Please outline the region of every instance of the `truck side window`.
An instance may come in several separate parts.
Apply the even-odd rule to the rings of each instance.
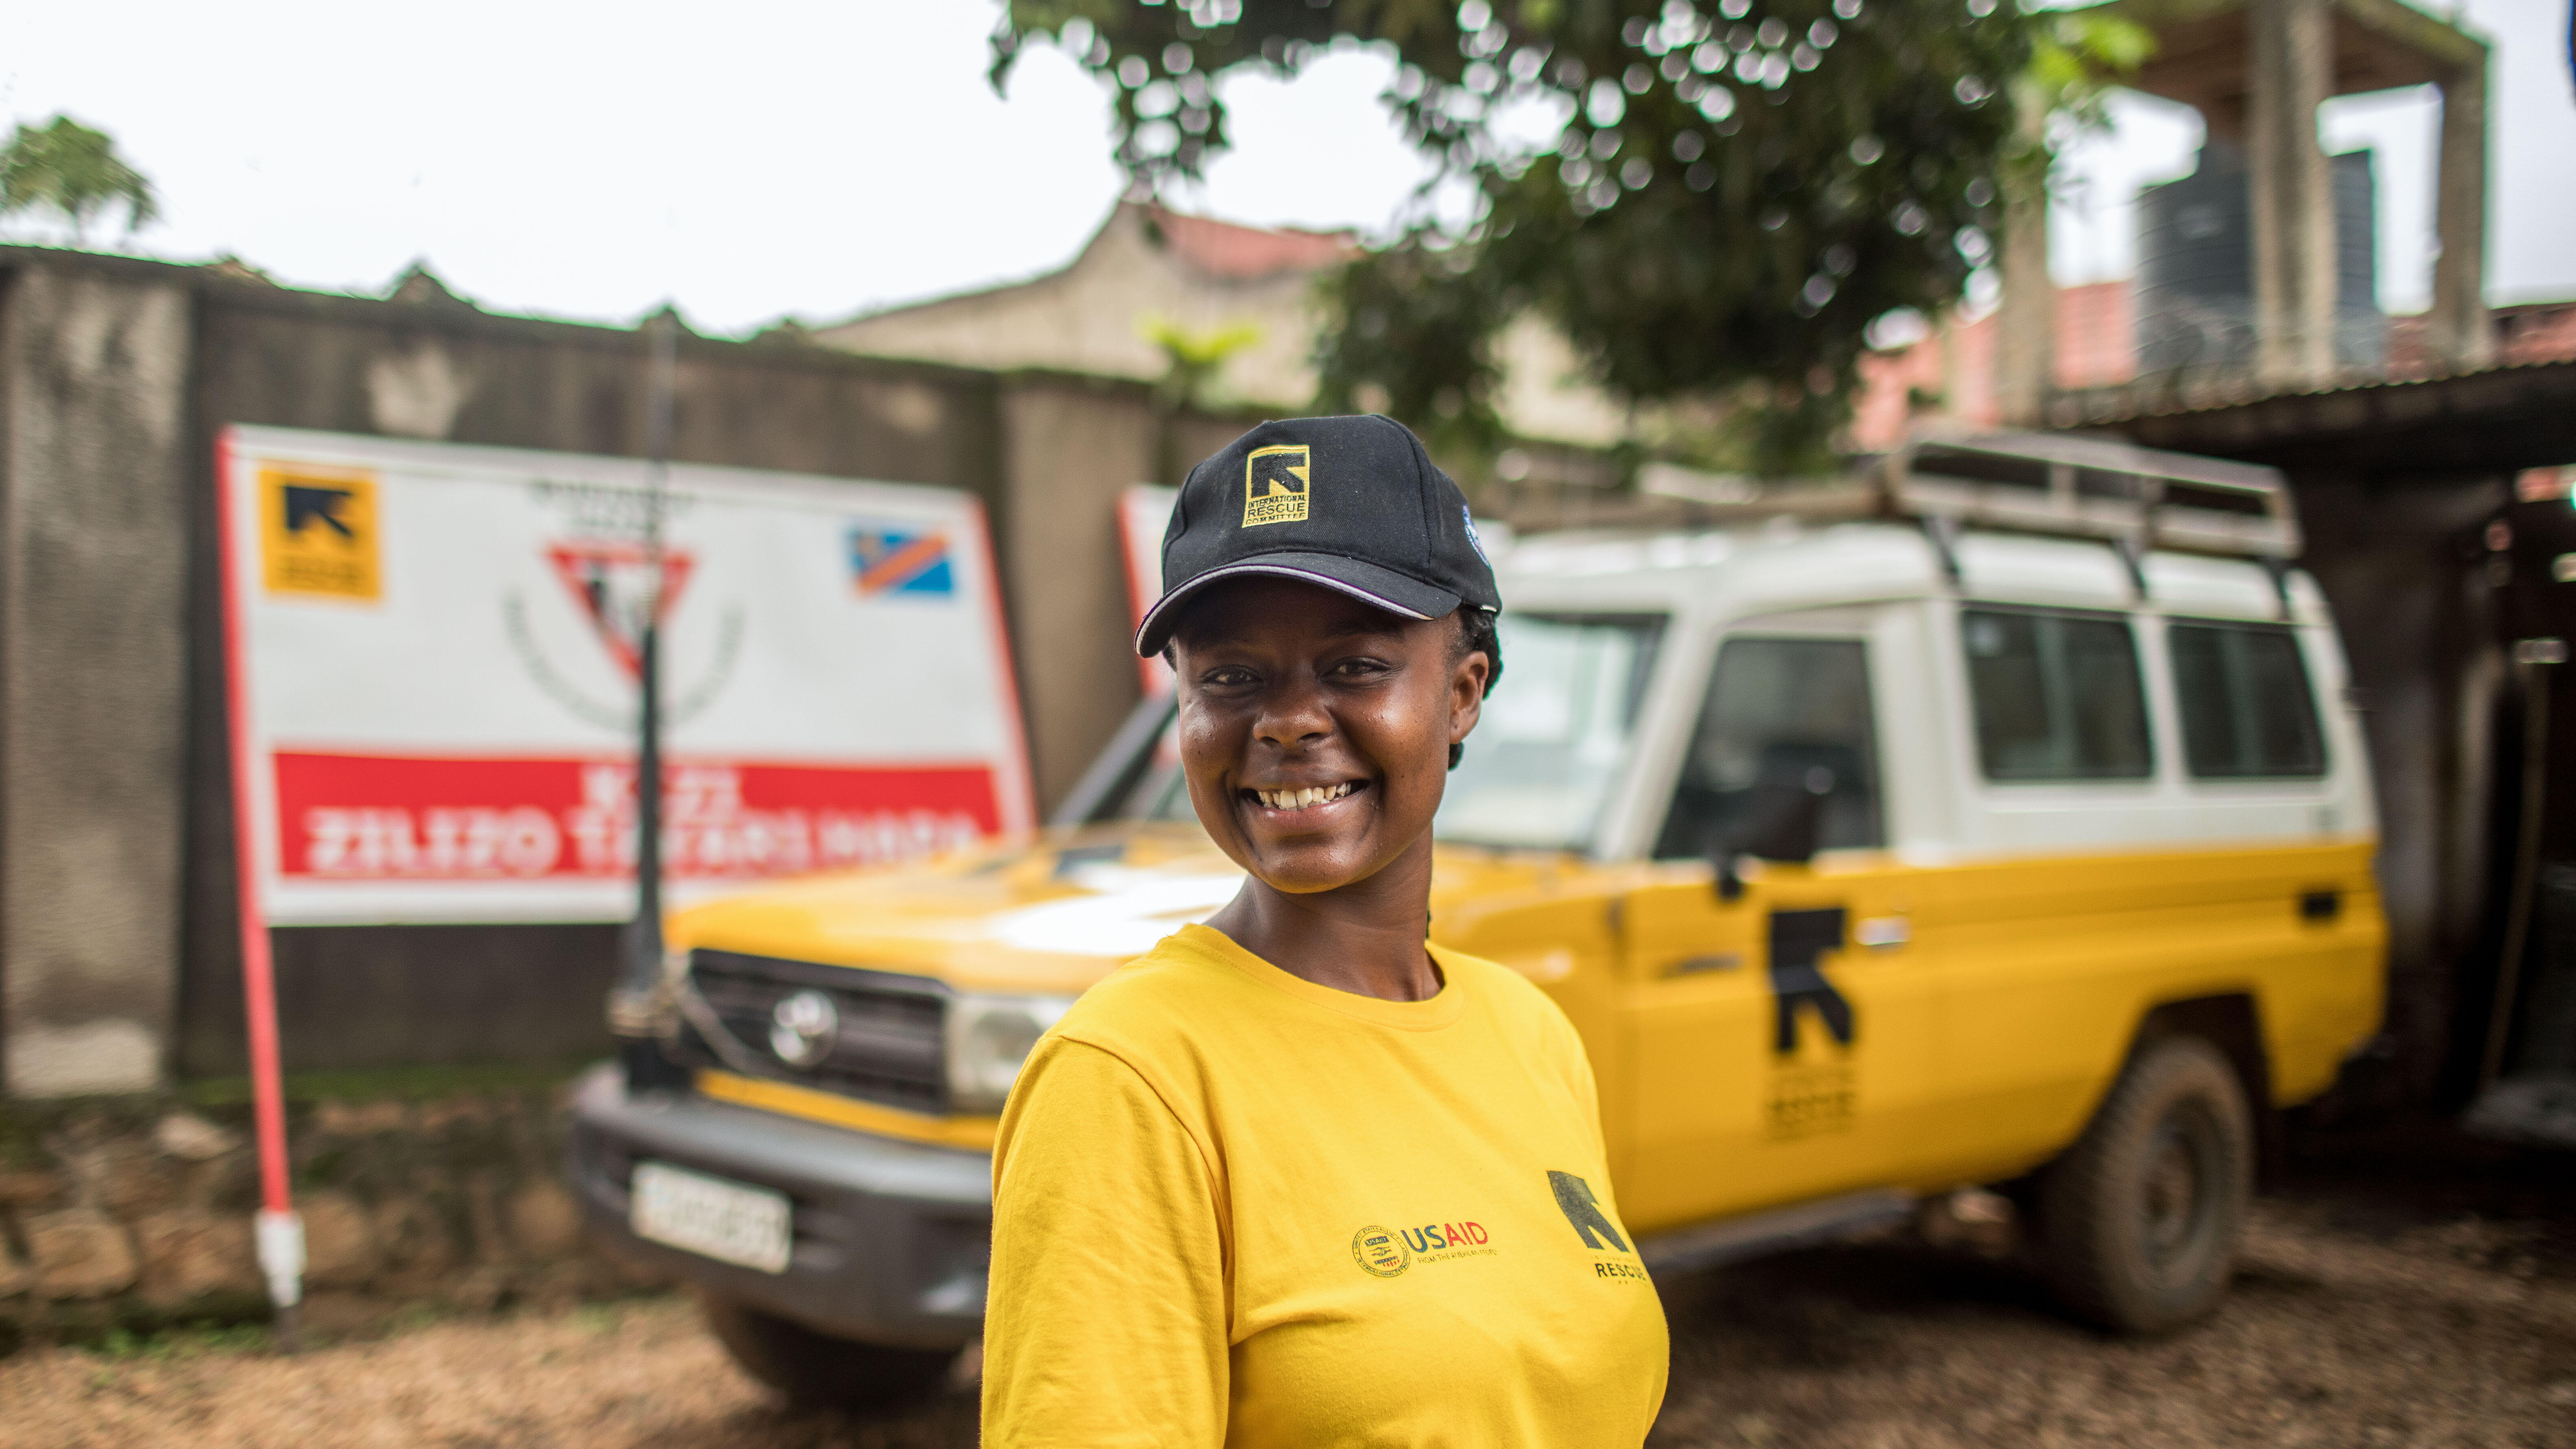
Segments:
[[[1783,780],[1826,787],[1819,846],[1824,849],[1874,847],[1884,841],[1865,646],[1858,640],[1737,638],[1723,645],[1655,854],[1666,859],[1702,856],[1744,824],[1758,786]]]
[[[2152,773],[2152,754],[2134,638],[2125,617],[1972,607],[1961,615],[1981,765],[1987,778],[2003,782],[2140,778]]]
[[[2192,776],[2208,778],[2315,777],[2325,773],[2324,747],[2310,686],[2295,636],[2288,629],[2273,626],[2176,621],[2169,626],[2168,638],[2187,765]]]

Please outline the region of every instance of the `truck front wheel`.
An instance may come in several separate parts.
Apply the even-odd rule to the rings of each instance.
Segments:
[[[2224,1056],[2204,1039],[2179,1035],[2149,1043],[2134,1057],[2077,1144],[2047,1170],[2040,1185],[2040,1223],[2048,1273],[2056,1292],[2076,1313],[2117,1331],[2152,1334],[2180,1326],[2207,1314],[2223,1296],[2233,1271],[2252,1186],[2251,1114],[2239,1078]]]
[[[784,1395],[792,1405],[852,1410],[887,1406],[927,1396],[942,1384],[958,1352],[892,1348],[835,1337],[711,1294],[701,1296],[701,1305],[711,1330],[739,1366],[753,1378]]]

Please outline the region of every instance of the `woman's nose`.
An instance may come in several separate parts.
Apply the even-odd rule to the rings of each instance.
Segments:
[[[1264,701],[1264,706],[1255,724],[1255,735],[1264,743],[1283,748],[1307,744],[1329,737],[1333,731],[1332,717],[1323,706],[1321,691],[1309,683],[1275,689]]]

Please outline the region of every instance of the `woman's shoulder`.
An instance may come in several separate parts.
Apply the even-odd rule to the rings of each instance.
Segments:
[[[1506,1031],[1540,1037],[1554,1045],[1579,1041],[1569,1020],[1554,999],[1526,975],[1491,960],[1435,945],[1432,949],[1448,980],[1463,987]]]
[[[1130,1050],[1166,1047],[1184,1035],[1189,1022],[1208,1020],[1207,1013],[1219,997],[1239,989],[1241,983],[1219,958],[1189,939],[1188,932],[1177,932],[1112,972],[1082,994],[1054,1029],[1054,1034],[1124,1055]]]

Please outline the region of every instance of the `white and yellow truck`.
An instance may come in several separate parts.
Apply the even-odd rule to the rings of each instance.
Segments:
[[[1930,1196],[1997,1184],[2027,1211],[2051,1280],[2074,1311],[2116,1328],[2152,1332],[2207,1312],[2228,1282],[2260,1145],[2282,1109],[2319,1096],[2381,1021],[2385,927],[2373,878],[2374,804],[2332,617],[2295,558],[2299,532],[2276,474],[2073,438],[1920,439],[1847,484],[1773,499],[1699,531],[1526,538],[1501,559],[1508,667],[1440,814],[1434,937],[1525,972],[1565,1008],[1592,1055],[1621,1206],[1657,1273],[1897,1221]],[[1167,701],[1146,704],[1043,835],[909,869],[792,880],[675,916],[663,1048],[691,1071],[684,1091],[631,1091],[614,1066],[582,1082],[570,1159],[592,1226],[613,1248],[697,1284],[716,1330],[749,1370],[798,1398],[857,1403],[933,1383],[980,1327],[995,1121],[1022,1056],[1083,988],[1232,895],[1240,874],[1197,830],[1172,764]]]

